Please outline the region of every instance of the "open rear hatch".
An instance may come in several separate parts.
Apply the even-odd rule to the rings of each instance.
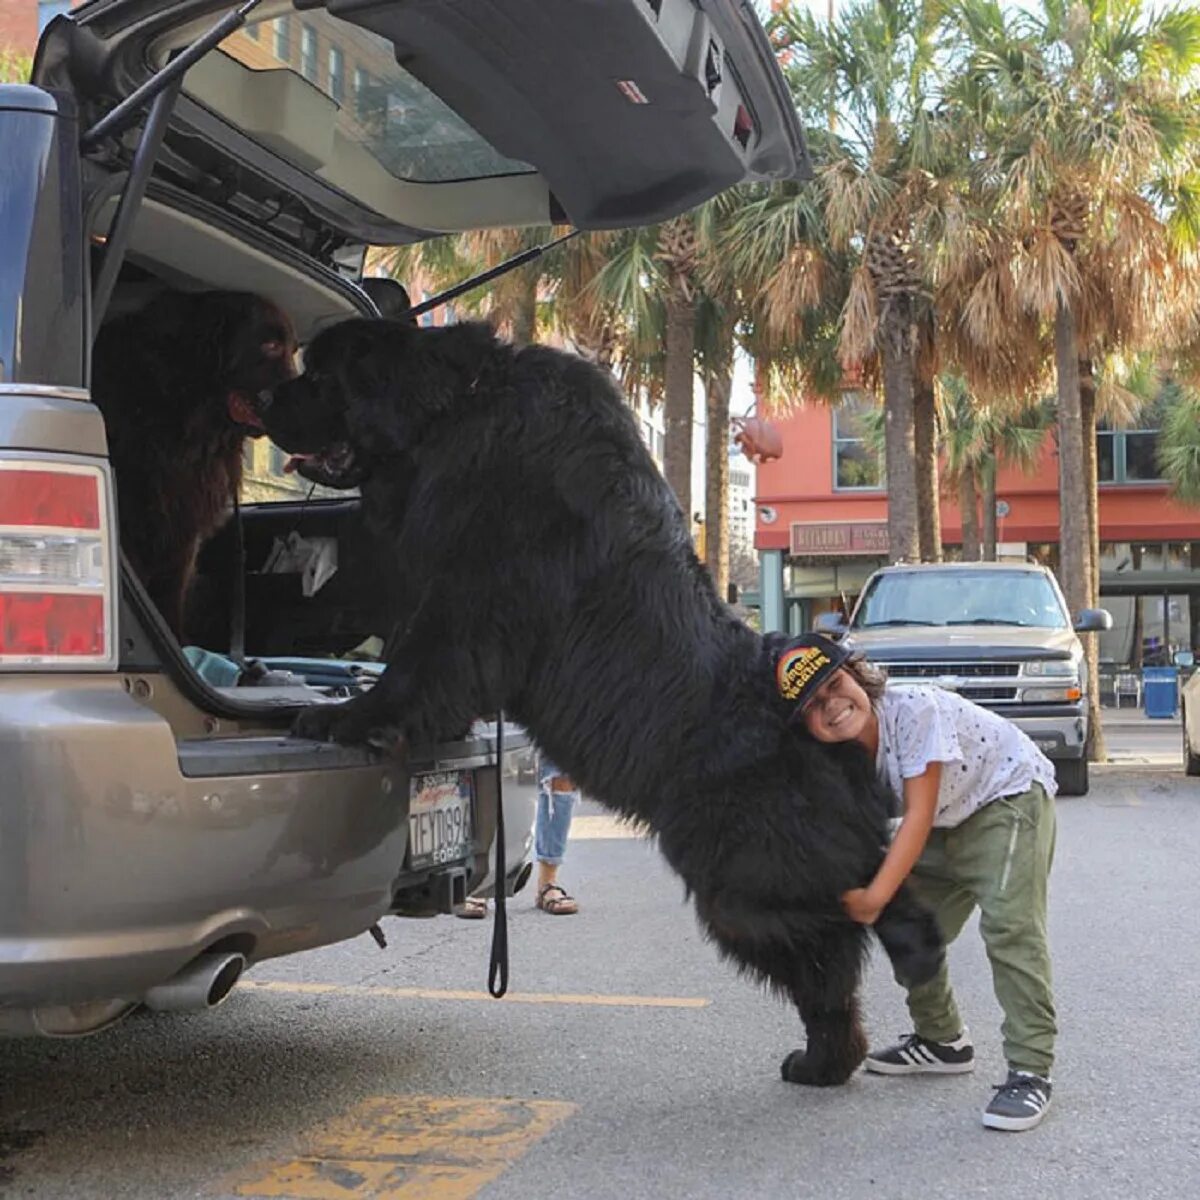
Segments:
[[[740,182],[804,176],[808,168],[799,127],[764,33],[749,3],[726,0],[500,0],[414,0],[251,3],[241,6],[247,20],[189,68],[168,125],[155,174],[295,241],[320,257],[345,244],[398,244],[441,233],[482,227],[566,223],[582,228],[625,227],[667,219]],[[34,66],[37,84],[73,91],[90,127],[235,6],[203,0],[93,0],[47,28]],[[119,161],[131,158],[130,139],[119,129],[89,145],[90,155]]]

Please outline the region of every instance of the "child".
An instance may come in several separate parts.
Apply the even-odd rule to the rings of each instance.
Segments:
[[[796,716],[815,739],[826,743],[858,741],[874,759],[879,774],[903,800],[903,816],[885,858],[871,884],[844,894],[843,905],[851,919],[871,925],[909,874],[915,891],[934,910],[947,943],[955,938],[976,906],[981,910],[980,929],[992,969],[995,994],[1004,1014],[1002,1029],[1009,1076],[982,1113],[985,1127],[1021,1131],[1039,1124],[1049,1104],[1056,1024],[1046,932],[1047,881],[1055,844],[1055,769],[1027,736],[1007,720],[937,686],[884,686],[882,677],[859,656],[815,633],[790,642],[775,675],[782,694],[796,704]],[[916,1031],[897,1044],[867,1055],[866,1070],[882,1074],[957,1073],[974,1070],[974,1050],[955,1003],[945,965],[930,983],[909,990],[907,1001]],[[798,653],[809,661],[829,660],[817,670],[788,678],[783,666]]]

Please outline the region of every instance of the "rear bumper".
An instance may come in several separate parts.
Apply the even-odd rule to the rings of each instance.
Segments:
[[[183,774],[177,743],[167,722],[127,694],[118,675],[7,677],[0,686],[0,772],[7,783],[0,796],[0,1009],[114,998],[137,999],[215,944],[242,950],[251,962],[338,941],[362,933],[391,909],[396,888],[406,883],[408,770],[393,762],[366,761],[329,770],[291,769],[277,761],[261,773]],[[476,770],[477,822],[473,859],[455,866],[472,887],[486,874],[495,825],[494,767],[487,741],[461,744],[465,758],[439,751],[436,767]],[[506,753],[510,862],[527,850],[535,793],[515,787],[516,763]]]

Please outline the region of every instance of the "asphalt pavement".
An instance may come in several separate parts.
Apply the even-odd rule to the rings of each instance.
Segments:
[[[1200,1121],[1196,1120],[1200,909],[1200,781],[1185,779],[1178,764],[1178,725],[1136,723],[1109,728],[1114,764],[1095,769],[1089,797],[1061,800],[1051,916],[1061,1037],[1052,1110],[1040,1129],[1019,1135],[985,1131],[978,1113],[1003,1073],[996,1006],[974,921],[951,950],[952,969],[980,1057],[974,1075],[905,1079],[858,1076],[842,1089],[808,1090],[780,1082],[778,1061],[801,1040],[795,1014],[719,962],[655,850],[588,804],[578,818],[562,879],[582,903],[578,917],[552,917],[534,910],[529,892],[512,902],[512,997],[495,1002],[484,995],[491,924],[450,919],[385,923],[391,945],[382,952],[366,939],[258,966],[225,1005],[209,1013],[174,1017],[143,1014],[84,1042],[0,1042],[0,1195],[35,1200],[173,1200],[178,1197],[415,1200],[538,1198],[601,1200],[812,1197],[827,1200],[956,1200],[1044,1196],[1062,1200],[1188,1200],[1200,1194]],[[908,1027],[901,995],[876,957],[864,983],[865,1014],[874,1041],[888,1040]]]

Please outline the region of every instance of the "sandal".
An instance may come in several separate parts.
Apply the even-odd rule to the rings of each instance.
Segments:
[[[484,919],[488,913],[488,904],[486,898],[474,897],[467,897],[462,904],[454,909],[454,915],[462,919]]]
[[[534,906],[551,915],[575,915],[578,911],[578,903],[559,884],[553,883],[541,886],[538,890]]]

